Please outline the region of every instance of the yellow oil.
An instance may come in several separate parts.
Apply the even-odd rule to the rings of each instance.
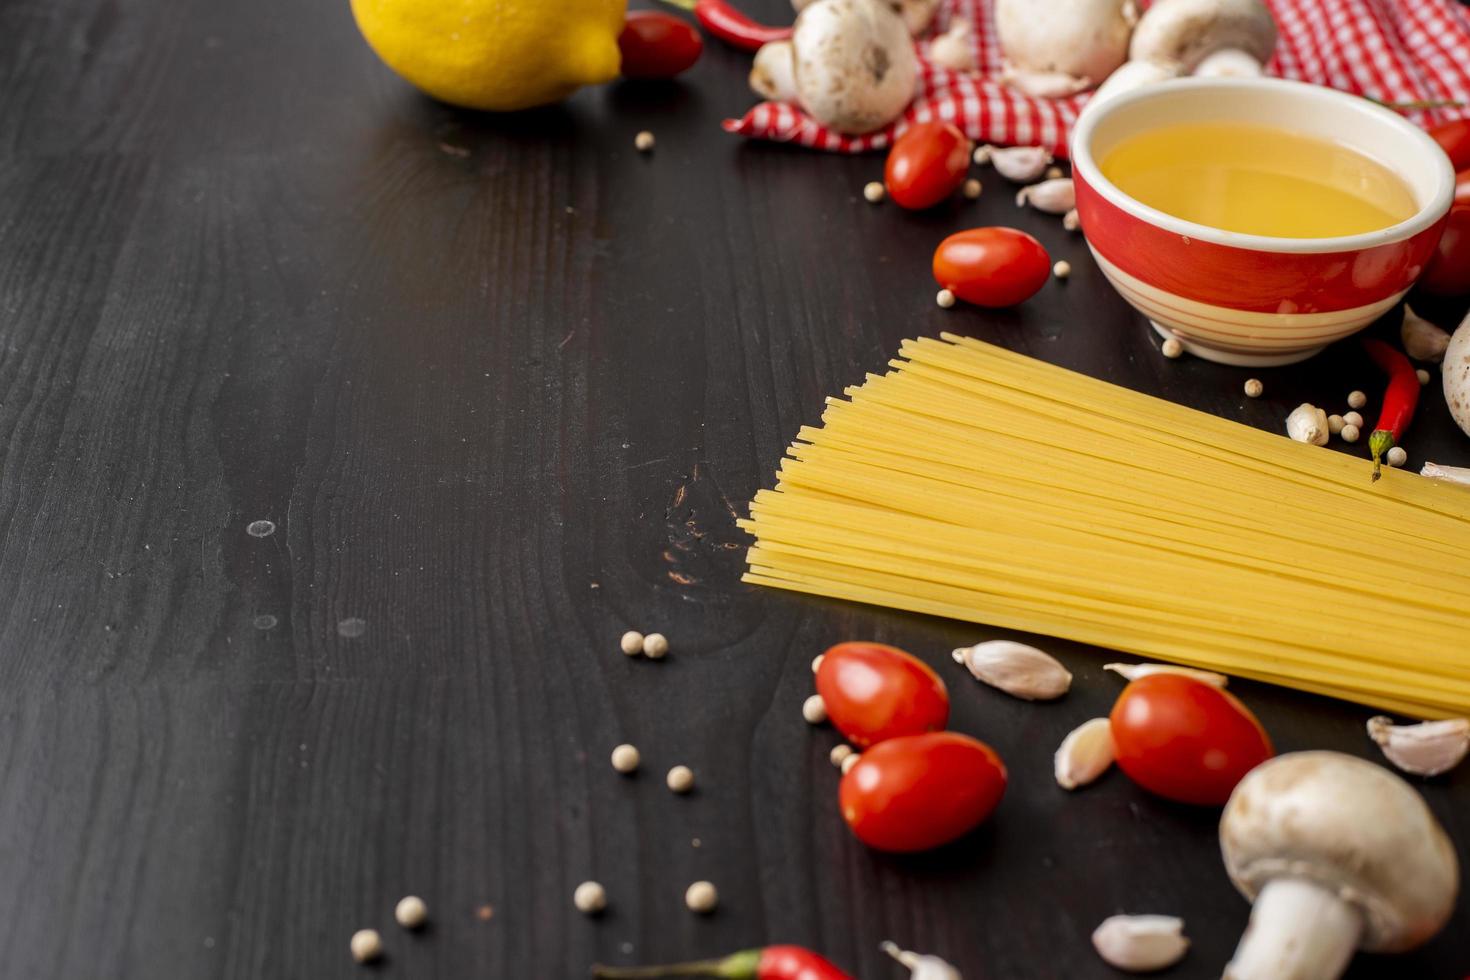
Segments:
[[[1319,238],[1358,234],[1388,227],[1412,216],[1418,209],[1406,183],[1378,162],[1339,144],[1274,127],[1235,123],[1199,123],[1164,127],[1124,140],[1101,160],[1101,172],[1127,195],[1160,211],[1195,223],[1241,233],[1286,238]]]

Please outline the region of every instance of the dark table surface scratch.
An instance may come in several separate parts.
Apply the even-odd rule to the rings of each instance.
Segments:
[[[1267,396],[1244,399],[1245,370],[1168,359],[1056,219],[1015,209],[1009,185],[987,170],[985,196],[915,215],[861,201],[882,163],[737,141],[718,122],[748,107],[747,58],[715,44],[681,83],[607,85],[545,110],[501,118],[456,111],[414,94],[361,43],[344,2],[171,4],[155,0],[6,0],[0,4],[0,926],[0,977],[348,978],[363,975],[346,950],[353,929],[377,925],[388,944],[381,977],[582,977],[593,961],[663,961],[786,940],[816,946],[867,980],[900,975],[877,948],[885,938],[953,960],[968,979],[1109,977],[1087,940],[1096,923],[1119,910],[1183,915],[1194,947],[1171,978],[1216,978],[1248,916],[1220,866],[1214,813],[1156,801],[1117,775],[1074,795],[1053,785],[1050,756],[1066,730],[1106,711],[1118,688],[1099,650],[1046,641],[1077,673],[1072,695],[1040,707],[980,689],[947,660],[950,648],[1000,631],[742,586],[744,538],[734,522],[825,396],[881,367],[903,338],[952,329],[1270,430],[1301,400],[1333,405],[1380,380],[1352,344],[1297,367],[1260,372]],[[831,732],[800,721],[812,656],[832,642],[862,636],[912,648],[944,673],[954,696],[954,727],[992,741],[1011,767],[1011,792],[987,827],[957,845],[916,858],[878,856],[849,837],[836,810]],[[1015,311],[938,310],[928,267],[935,242],[954,229],[998,221],[1029,229],[1075,272]],[[1241,682],[1281,750],[1326,746],[1377,760],[1358,707]],[[1470,971],[1470,917],[1463,899],[1449,930],[1410,957],[1358,958],[1354,978],[1453,978]],[[1470,445],[1431,395],[1410,439],[1411,462],[1470,463]],[[1470,858],[1470,766],[1421,790]],[[628,627],[666,632],[674,650],[661,664],[622,657],[616,641]],[[427,899],[433,927],[413,936],[392,925],[393,903],[410,892]],[[595,921],[572,909],[573,887],[591,877],[606,884],[611,907]],[[684,887],[702,877],[719,885],[720,911],[698,918],[682,908]],[[622,740],[642,747],[643,772],[618,778],[607,755]],[[662,773],[678,762],[694,767],[699,788],[686,799],[665,790]],[[1392,529],[1343,527],[1391,548]],[[785,16],[784,0],[750,1],[754,13]],[[632,149],[643,128],[659,139],[650,155]]]

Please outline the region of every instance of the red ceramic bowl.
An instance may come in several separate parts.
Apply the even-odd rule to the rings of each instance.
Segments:
[[[1080,223],[1099,266],[1118,291],[1164,335],[1177,337],[1191,353],[1223,363],[1268,366],[1299,361],[1372,322],[1397,302],[1419,276],[1437,242],[1453,196],[1454,174],[1447,157],[1423,131],[1398,115],[1367,100],[1326,88],[1276,79],[1181,79],[1123,94],[1084,111],[1074,131],[1071,147]],[[1341,143],[1387,166],[1407,182],[1419,209],[1411,218],[1387,228],[1353,236],[1308,239],[1267,237],[1236,233],[1189,222],[1151,208],[1124,194],[1101,174],[1097,163],[1121,140],[1151,129],[1179,123],[1218,120],[1276,126]]]

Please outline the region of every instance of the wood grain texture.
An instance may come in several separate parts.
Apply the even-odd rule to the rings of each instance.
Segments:
[[[826,395],[881,367],[902,338],[953,329],[1271,430],[1299,400],[1334,406],[1378,378],[1350,344],[1299,367],[1264,372],[1266,398],[1243,399],[1244,371],[1160,358],[1148,334],[1055,219],[1014,209],[1006,182],[985,171],[986,196],[915,215],[860,200],[879,163],[738,143],[716,124],[747,106],[746,59],[715,44],[681,84],[605,86],[555,108],[503,118],[458,112],[418,97],[375,61],[341,3],[166,4],[156,0],[10,0],[0,5],[0,731],[0,977],[332,978],[363,975],[346,954],[351,931],[377,925],[389,944],[382,977],[581,977],[593,961],[672,960],[783,940],[815,945],[865,979],[898,975],[876,948],[885,937],[951,958],[969,978],[1106,977],[1086,937],[1114,911],[1182,914],[1195,946],[1173,978],[1217,977],[1249,910],[1224,879],[1211,812],[1165,805],[1116,776],[1072,796],[1052,785],[1050,753],[1073,724],[1106,711],[1117,689],[1101,651],[1046,641],[1078,675],[1066,700],[1038,708],[980,689],[947,661],[949,649],[999,632],[742,586],[744,538],[733,522]],[[800,722],[813,654],[856,636],[904,645],[941,670],[954,692],[954,727],[990,740],[1008,760],[1013,786],[992,824],[960,844],[916,858],[876,856],[849,838],[836,811],[831,733]],[[1001,221],[1032,231],[1075,271],[1016,311],[937,310],[927,266],[935,241],[956,228]],[[1357,707],[1241,683],[1281,750],[1328,746],[1375,759]],[[1413,957],[1358,960],[1354,978],[1460,977],[1470,962],[1470,917],[1463,899],[1450,929]],[[1412,432],[1411,459],[1467,464],[1470,447],[1432,396]],[[1470,774],[1424,783],[1425,796],[1470,859]],[[661,664],[623,658],[616,639],[628,626],[666,632],[674,652]],[[391,925],[393,902],[412,891],[429,902],[433,927],[413,937]],[[571,890],[587,877],[606,883],[612,905],[598,921],[573,911]],[[721,909],[704,919],[682,909],[683,888],[698,877],[718,883]],[[624,739],[643,748],[644,771],[621,779],[606,757]],[[694,767],[699,787],[686,799],[666,792],[662,773],[678,762]],[[747,0],[751,12],[784,17],[782,0]],[[659,137],[650,156],[632,150],[639,129]]]

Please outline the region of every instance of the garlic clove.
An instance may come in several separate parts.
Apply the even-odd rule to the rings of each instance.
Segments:
[[[1421,469],[1420,474],[1425,477],[1466,485],[1470,485],[1470,468],[1440,465],[1432,462],[1426,462]]]
[[[1063,696],[1069,689],[1073,676],[1059,661],[1037,648],[1009,640],[994,640],[954,650],[952,655],[955,661],[966,666],[975,679],[1024,700],[1050,700]]]
[[[1376,716],[1367,722],[1368,734],[1393,764],[1403,771],[1424,776],[1435,776],[1448,771],[1458,765],[1470,750],[1470,719],[1462,718],[1425,722],[1412,725],[1395,725],[1388,716]]]
[[[1304,402],[1291,412],[1286,421],[1286,431],[1293,440],[1319,446],[1326,445],[1330,437],[1330,431],[1325,411]]]
[[[1081,725],[1066,736],[1054,756],[1054,772],[1057,783],[1064,788],[1070,790],[1096,781],[1114,762],[1114,749],[1109,718],[1094,718]]]
[[[1075,187],[1072,178],[1057,178],[1044,181],[1019,189],[1016,199],[1017,206],[1023,206],[1029,203],[1033,207],[1046,213],[1057,214],[1064,214],[1075,208],[1076,202]]]
[[[999,174],[1009,180],[1020,183],[1027,183],[1041,177],[1053,159],[1052,154],[1040,146],[1025,146],[1002,148],[986,146],[976,151],[973,161],[978,164],[990,163]]]
[[[1064,229],[1068,231],[1077,231],[1080,227],[1080,218],[1075,207],[1063,215],[1062,222]]]
[[[1223,688],[1228,685],[1228,676],[1210,671],[1170,664],[1152,663],[1135,664],[1111,663],[1104,665],[1104,670],[1115,672],[1129,681],[1156,674],[1175,674],[1189,677],[1217,687]]]
[[[1111,966],[1129,972],[1146,972],[1159,970],[1177,963],[1188,951],[1189,941],[1183,934],[1183,920],[1177,917],[1157,915],[1115,915],[1103,921],[1092,934],[1092,942],[1099,955]]]
[[[911,971],[910,980],[963,980],[957,969],[946,961],[936,956],[920,954],[902,949],[890,940],[880,944],[880,949]]]
[[[1451,334],[1416,314],[1405,304],[1401,329],[1401,340],[1407,354],[1412,358],[1419,361],[1438,362],[1443,360]]]

